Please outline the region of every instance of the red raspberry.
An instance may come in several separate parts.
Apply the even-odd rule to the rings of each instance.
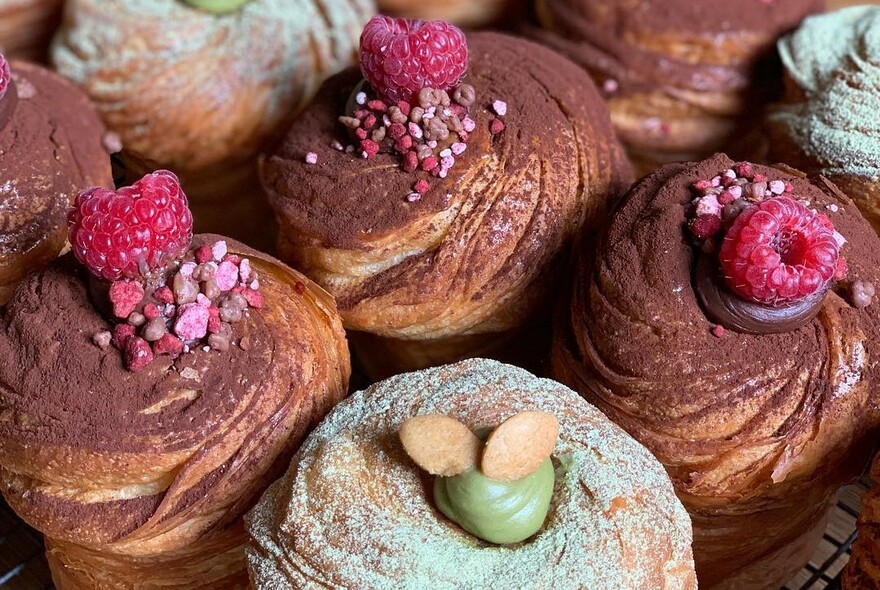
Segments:
[[[185,195],[176,176],[169,171],[159,171],[148,175],[131,186],[114,191],[103,188],[89,188],[79,194],[68,216],[69,239],[77,258],[94,276],[112,281],[125,277],[137,278],[147,270],[157,270],[188,248],[192,235],[192,218]]]
[[[9,85],[11,77],[11,73],[9,65],[4,56],[0,53],[0,100],[4,97]]]
[[[766,200],[743,211],[736,219],[724,238],[720,253],[720,262],[728,285],[734,292],[747,299],[771,305],[783,304],[802,299],[824,288],[835,274],[839,256],[839,248],[832,231],[823,222],[820,215],[791,198],[783,196]]]
[[[456,27],[443,21],[424,21],[412,19],[393,18],[379,15],[372,18],[364,28],[360,40],[360,58],[362,73],[373,89],[390,102],[409,101],[424,87],[448,90],[456,86],[467,68],[468,51],[464,33]]]

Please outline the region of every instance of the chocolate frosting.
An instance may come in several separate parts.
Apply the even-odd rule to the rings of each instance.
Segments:
[[[817,316],[828,290],[828,286],[801,300],[780,306],[762,304],[741,298],[728,288],[718,270],[718,261],[717,254],[699,254],[697,260],[694,281],[694,287],[706,312],[708,318],[726,328],[752,334],[764,334],[789,332],[807,324]]]
[[[66,238],[66,214],[71,201],[83,187],[98,185],[113,187],[109,155],[103,144],[104,128],[95,110],[83,93],[55,74],[38,66],[22,62],[11,62],[12,82],[2,102],[4,110],[10,104],[14,107],[0,133],[0,164],[5,172],[0,187],[0,303],[4,300],[4,286],[17,280],[60,252]]]
[[[194,513],[204,515],[199,524],[173,534],[195,539],[208,526],[224,527],[240,514],[286,462],[299,438],[344,392],[348,374],[348,359],[340,322],[330,297],[279,262],[228,240],[230,252],[249,257],[259,276],[265,303],[263,309],[251,309],[243,321],[234,325],[233,346],[223,353],[199,347],[175,360],[162,355],[140,372],[127,371],[117,348],[102,350],[92,342],[92,335],[112,327],[91,301],[86,276],[70,254],[28,278],[21,284],[0,318],[0,462],[4,469],[0,482],[10,503],[26,520],[51,537],[83,544],[135,542],[186,522]],[[66,498],[53,493],[58,485],[79,489],[79,495]],[[194,247],[223,238],[203,234],[194,238]]]
[[[693,284],[698,251],[687,234],[686,224],[693,197],[692,183],[717,175],[734,164],[727,156],[719,155],[698,163],[670,164],[639,182],[622,201],[595,251],[584,248],[578,265],[570,313],[561,322],[553,354],[554,376],[575,387],[663,460],[695,522],[695,557],[702,585],[710,586],[788,544],[818,523],[840,485],[860,473],[870,447],[863,444],[867,432],[878,425],[877,405],[871,393],[880,377],[880,305],[858,308],[849,303],[845,286],[826,294],[818,314],[806,324],[788,332],[757,335],[729,331],[717,337]],[[786,167],[755,166],[755,172],[793,184],[793,194],[828,216],[847,242],[841,249],[849,264],[848,280],[880,284],[880,240],[849,199],[821,178],[811,180]],[[775,534],[755,537],[754,530],[774,530]],[[788,562],[775,575],[800,564]]]
[[[752,76],[757,63],[773,56],[773,43],[778,36],[797,25],[808,14],[824,9],[823,0],[790,0],[770,2],[759,0],[728,1],[724,0],[549,0],[538,0],[538,12],[544,26],[552,32],[533,31],[542,40],[584,66],[600,79],[612,79],[619,84],[615,92],[624,93],[661,88],[670,91],[745,91],[753,78],[759,80],[761,85],[753,85],[750,91],[759,93],[767,88],[768,75]],[[779,64],[773,58],[774,72]]]

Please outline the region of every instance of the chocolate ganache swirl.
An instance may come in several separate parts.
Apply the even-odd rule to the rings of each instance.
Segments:
[[[344,334],[331,297],[296,272],[237,243],[229,242],[229,252],[248,257],[259,276],[265,304],[234,325],[233,344],[224,352],[199,347],[179,357],[159,356],[140,372],[128,371],[117,348],[99,349],[91,336],[108,329],[108,322],[92,302],[84,273],[69,254],[22,283],[0,320],[0,489],[17,513],[47,536],[53,573],[77,587],[99,578],[111,587],[129,587],[131,576],[174,577],[181,588],[215,588],[215,584],[245,581],[240,517],[269,483],[282,472],[301,438],[346,391],[349,369]],[[205,235],[194,238],[194,247],[220,238]]]
[[[880,377],[874,356],[880,354],[880,306],[852,305],[849,287],[857,282],[880,284],[880,240],[851,201],[821,177],[814,183],[789,169],[755,166],[755,172],[790,183],[796,196],[827,215],[847,241],[842,251],[850,265],[847,280],[825,295],[817,314],[806,324],[791,331],[761,334],[714,330],[695,286],[695,267],[702,254],[693,244],[686,228],[695,182],[714,176],[735,165],[727,156],[718,155],[697,164],[670,164],[639,182],[623,200],[595,251],[583,249],[578,265],[570,311],[561,313],[553,355],[554,375],[575,388],[654,452],[667,468],[695,524],[695,556],[701,586],[710,587],[725,580],[762,580],[768,588],[805,563],[824,528],[823,518],[839,486],[860,473],[870,447],[862,444],[867,431],[878,426],[876,401],[871,392]]]

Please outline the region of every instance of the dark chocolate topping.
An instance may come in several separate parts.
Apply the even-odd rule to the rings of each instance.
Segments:
[[[507,160],[507,170],[527,169],[527,158],[537,151],[564,166],[574,166],[577,159],[570,139],[563,141],[558,135],[571,128],[569,120],[588,121],[606,133],[611,133],[606,108],[587,79],[567,60],[531,42],[492,33],[477,33],[469,36],[469,69],[463,81],[477,88],[477,101],[473,109],[477,127],[471,135],[467,150],[459,158],[446,179],[429,178],[432,187],[417,201],[408,203],[404,197],[412,191],[413,183],[422,176],[401,170],[397,157],[382,153],[367,161],[329,147],[334,140],[346,141],[344,130],[337,120],[361,74],[354,67],[328,80],[312,104],[295,123],[281,147],[262,164],[262,181],[279,216],[299,233],[325,246],[358,248],[361,241],[388,235],[419,219],[449,208],[462,200],[457,188],[462,177],[477,170],[481,159],[491,154]],[[493,116],[488,107],[495,99],[508,102],[505,132],[493,137],[487,129]],[[305,164],[304,157],[309,152],[317,153],[317,165]],[[540,178],[527,179],[537,184]]]
[[[750,334],[765,334],[790,332],[811,322],[818,313],[828,290],[828,286],[802,300],[779,306],[767,305],[747,300],[735,294],[727,287],[718,271],[718,254],[699,253],[694,280],[694,287],[709,318],[726,328]]]
[[[773,56],[773,43],[782,33],[793,28],[808,14],[821,11],[824,7],[822,0],[796,0],[773,2],[758,0],[726,1],[722,0],[539,0],[538,14],[551,31],[535,31],[535,35],[581,64],[601,79],[614,79],[621,93],[658,87],[699,91],[725,91],[743,89],[749,84],[751,71],[758,60]]]
[[[66,235],[66,214],[70,203],[80,189],[96,185],[112,186],[109,154],[102,144],[104,128],[94,108],[83,93],[71,84],[48,70],[23,62],[12,62],[11,67],[13,83],[3,102],[7,102],[14,86],[17,90],[18,100],[9,120],[0,133],[0,163],[4,172],[0,188],[0,275],[4,266],[14,263],[17,258],[50,242],[56,255],[61,248]]]

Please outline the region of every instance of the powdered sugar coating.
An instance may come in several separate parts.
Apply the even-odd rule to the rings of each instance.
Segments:
[[[269,489],[246,520],[252,539],[247,553],[255,588],[478,588],[499,587],[524,588],[576,587],[634,589],[696,589],[691,550],[691,525],[663,469],[654,457],[575,393],[556,382],[535,377],[523,370],[492,361],[478,359],[394,377],[347,398],[311,435],[295,457],[288,474]],[[554,455],[558,478],[546,527],[531,541],[515,546],[490,546],[463,532],[431,507],[424,474],[408,459],[396,435],[401,422],[415,414],[446,413],[472,427],[493,426],[523,409],[552,412],[560,420],[560,436]]]

